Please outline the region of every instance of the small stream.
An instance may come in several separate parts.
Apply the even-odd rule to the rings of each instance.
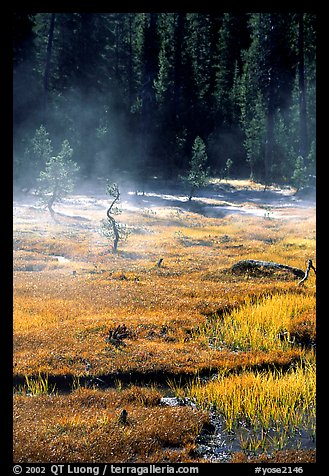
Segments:
[[[234,453],[243,451],[241,441],[246,440],[247,434],[252,438],[257,436],[255,432],[250,428],[248,429],[245,423],[241,422],[240,426],[233,431],[227,432],[224,418],[213,410],[209,412],[210,422],[204,426],[196,441],[196,455],[212,463],[222,463],[229,462]],[[260,447],[256,450],[251,450],[246,452],[253,455],[265,452],[270,453],[276,449],[290,449],[294,450],[299,449],[305,450],[316,449],[316,445],[315,436],[313,439],[309,432],[304,429],[296,429],[289,435],[284,443],[282,441],[282,448],[275,444],[274,441],[279,436],[274,429],[267,430],[268,442],[274,442],[271,444],[267,444],[265,449]],[[167,406],[181,406],[188,405],[197,408],[196,404],[188,398],[167,397],[163,397],[160,404]]]
[[[63,256],[59,255],[52,255],[53,258],[58,259],[56,260],[60,263],[70,262],[70,259],[67,258]]]
[[[252,428],[248,428],[245,423],[241,421],[237,428],[230,432],[226,431],[225,419],[212,408],[209,412],[209,422],[205,424],[196,440],[195,456],[212,463],[221,463],[229,462],[234,453],[243,451],[241,441],[255,440],[261,435]],[[135,379],[130,375],[123,375],[119,377],[123,386],[127,387],[132,384],[142,386],[155,385],[164,396],[160,400],[159,405],[172,407],[187,406],[197,409],[197,405],[189,398],[180,398],[174,395],[174,391],[157,374],[148,377],[135,375]],[[316,448],[315,436],[311,438],[311,431],[297,428],[293,431],[288,431],[289,435],[279,448],[273,441],[281,436],[273,428],[267,431],[266,448],[250,451],[246,450],[248,454],[253,454],[266,452],[271,453],[276,449],[298,449],[307,450]],[[84,376],[79,379],[79,385],[105,390],[109,388],[115,388],[118,380],[112,376],[92,377]],[[49,377],[49,390],[62,395],[71,393],[74,389],[72,375]],[[14,380],[14,391],[21,392],[26,378],[15,375]]]
[[[211,462],[228,462],[233,452],[240,451],[241,448],[236,437],[228,436],[230,435],[225,436],[225,423],[223,418],[213,412],[210,412],[210,422],[204,426],[196,441],[196,452],[197,456],[202,457]],[[197,408],[196,404],[189,399],[186,398],[182,399],[175,397],[162,397],[160,404],[166,406],[181,406],[188,405]]]

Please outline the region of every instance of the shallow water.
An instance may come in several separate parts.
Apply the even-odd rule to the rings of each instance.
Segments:
[[[209,419],[210,423],[204,427],[196,441],[196,454],[210,462],[218,463],[221,462],[228,462],[234,453],[243,451],[241,441],[246,440],[250,436],[251,438],[259,436],[260,441],[262,436],[251,428],[248,429],[243,421],[234,431],[226,432],[224,418],[212,409],[209,414]],[[312,432],[302,428],[291,432],[284,442],[282,440],[280,448],[275,442],[281,436],[273,429],[268,430],[266,442],[266,446],[253,451],[251,449],[248,453],[254,455],[265,451],[269,453],[277,449],[298,449],[307,450],[316,448],[315,436],[312,437]],[[179,406],[188,405],[197,408],[196,404],[188,398],[167,397],[163,397],[160,404],[168,406]]]
[[[59,255],[52,255],[54,259],[55,257],[58,261],[59,262],[61,263],[70,262],[71,260],[63,256]]]

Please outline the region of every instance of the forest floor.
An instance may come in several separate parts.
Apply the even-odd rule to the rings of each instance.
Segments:
[[[314,272],[301,286],[290,272],[262,270],[252,274],[234,274],[230,267],[242,258],[272,261],[305,270],[307,260],[312,259],[315,266],[315,199],[298,197],[292,189],[264,188],[252,181],[213,181],[189,203],[180,187],[157,183],[138,193],[127,183],[122,185],[120,222],[127,225],[129,239],[119,242],[117,254],[112,254],[111,243],[98,231],[110,202],[104,186],[86,185],[54,207],[57,220],[38,204],[35,195],[14,196],[14,462],[163,462],[315,462],[315,281]]]

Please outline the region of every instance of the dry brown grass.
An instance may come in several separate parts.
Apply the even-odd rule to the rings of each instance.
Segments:
[[[114,462],[170,462],[193,461],[189,455],[195,447],[195,440],[207,418],[206,414],[188,407],[169,407],[159,406],[159,394],[149,389],[132,388],[120,391],[103,391],[81,388],[66,396],[42,396],[36,397],[16,396],[14,402],[15,407],[14,458],[15,462]],[[123,408],[127,410],[128,414],[126,423],[121,423],[119,417]]]
[[[95,209],[92,214],[87,208],[88,221],[59,215],[57,224],[49,218],[46,212],[31,208],[17,211],[14,224],[14,375],[87,376],[154,374],[164,383],[168,376],[192,376],[221,369],[240,371],[276,367],[287,368],[294,362],[308,359],[308,347],[315,342],[315,312],[311,303],[286,321],[286,329],[294,342],[282,347],[279,337],[272,347],[262,349],[255,346],[237,352],[228,346],[212,346],[210,329],[220,322],[226,310],[247,309],[248,302],[260,302],[266,296],[290,296],[296,302],[315,302],[315,278],[313,273],[302,287],[288,276],[235,276],[227,271],[237,260],[250,258],[275,261],[304,269],[306,260],[315,256],[315,223],[314,210],[299,211],[299,219],[281,219],[265,216],[229,215],[223,218],[208,218],[194,211],[163,207],[155,210],[125,211],[119,219],[132,227],[128,241],[119,244],[119,252],[116,256],[109,252],[109,243],[96,231],[105,211]],[[15,461],[150,461],[191,461],[197,435],[206,416],[188,407],[176,408],[159,407],[156,397],[139,395],[137,388],[118,393],[82,389],[66,396],[40,396],[33,398],[22,395],[15,396]],[[129,335],[118,346],[105,340],[109,330],[123,323],[129,330]],[[129,425],[121,427],[116,418],[123,405],[128,411]],[[294,209],[281,211],[287,217],[294,214]],[[159,269],[156,264],[160,257],[165,259]],[[70,261],[59,261],[57,256],[63,256]],[[92,401],[89,408],[85,404],[86,399]],[[86,360],[92,365],[86,371]],[[280,308],[280,298],[274,304]]]
[[[276,451],[271,455],[266,454],[262,454],[256,457],[248,457],[245,453],[239,452],[234,455],[231,461],[233,463],[286,463],[290,464],[295,463],[316,463],[316,450],[286,450],[284,451]]]

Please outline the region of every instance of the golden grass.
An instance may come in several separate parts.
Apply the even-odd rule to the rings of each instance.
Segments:
[[[27,377],[33,393],[33,376],[68,376],[77,377],[115,375],[155,375],[162,384],[169,378],[192,377],[224,372],[223,380],[242,398],[240,378],[249,382],[249,390],[266,377],[260,370],[287,369],[299,362],[314,362],[315,326],[315,277],[313,272],[302,287],[290,275],[236,276],[228,271],[237,260],[250,258],[277,262],[305,269],[308,257],[315,261],[315,210],[298,210],[299,218],[287,218],[297,212],[292,209],[282,211],[284,219],[273,218],[264,210],[264,216],[228,215],[222,218],[205,217],[195,209],[181,211],[174,207],[160,207],[153,210],[124,211],[119,219],[130,227],[131,234],[127,242],[119,242],[119,252],[115,255],[110,252],[111,244],[97,232],[103,212],[85,210],[88,220],[81,222],[79,218],[59,216],[56,224],[43,210],[17,210],[14,225],[14,374]],[[163,408],[158,405],[158,398],[135,388],[123,393],[82,389],[67,396],[15,396],[15,461],[166,461],[192,461],[196,437],[204,421],[205,412],[194,412],[192,408]],[[293,372],[270,377],[286,394],[301,378]],[[106,340],[109,329],[116,327],[124,323],[130,334],[118,346]],[[130,424],[126,427],[119,426],[117,416],[123,405],[128,411]],[[81,396],[94,401],[87,412]],[[107,403],[96,416],[95,406],[100,405],[103,397]],[[161,267],[156,267],[159,258],[164,258]],[[57,256],[64,256],[69,261],[59,261]],[[244,184],[232,183],[237,189]],[[86,360],[92,365],[86,371]]]
[[[55,461],[60,462],[109,462],[113,463],[124,462],[130,463],[153,462],[188,462],[193,460],[189,455],[195,447],[195,440],[207,418],[206,413],[187,407],[163,407],[158,405],[159,394],[155,390],[130,388],[120,391],[103,391],[81,388],[66,396],[41,396],[33,398],[24,396],[15,396],[14,401],[15,416],[14,421],[14,461],[35,463]],[[128,413],[126,424],[121,423],[119,417],[123,407]]]
[[[276,371],[246,372],[231,375],[222,370],[217,377],[205,382],[199,379],[195,379],[184,388],[173,383],[172,388],[180,398],[188,397],[197,404],[198,408],[211,410],[222,416],[225,422],[225,431],[229,434],[236,433],[242,450],[248,454],[256,454],[260,451],[283,450],[289,440],[294,439],[299,432],[307,433],[309,439],[315,441],[316,413],[316,373],[315,364],[311,359],[305,364],[298,364],[287,372]]]
[[[203,384],[198,381],[192,382],[187,391],[187,395],[195,400],[201,408],[214,407],[225,419],[228,432],[242,420],[256,428],[261,427],[265,430],[269,430],[272,425],[281,427],[283,425],[287,428],[294,428],[302,425],[302,418],[304,414],[315,419],[316,374],[314,364],[307,364],[305,368],[300,365],[285,373],[281,371],[245,372],[241,374],[228,376],[224,373],[220,373],[217,378]]]
[[[286,350],[290,349],[294,343],[295,336],[291,334],[291,330],[295,329],[296,321],[300,320],[301,316],[308,312],[314,312],[315,306],[315,295],[309,294],[305,295],[290,293],[275,295],[267,295],[259,299],[251,298],[247,298],[246,303],[237,309],[225,314],[222,318],[205,326],[204,332],[207,336],[211,335],[213,345],[217,348],[228,348],[234,351],[260,350],[261,351]]]

